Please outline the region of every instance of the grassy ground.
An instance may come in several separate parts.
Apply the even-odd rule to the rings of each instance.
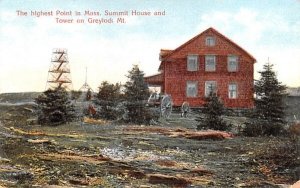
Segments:
[[[76,122],[55,127],[41,126],[34,123],[35,107],[32,103],[15,105],[0,105],[0,186],[7,187],[44,187],[48,185],[54,185],[76,187],[218,187],[278,187],[278,184],[293,184],[299,177],[299,162],[296,161],[292,145],[287,138],[264,137],[252,138],[237,136],[230,138],[214,140],[210,139],[199,140],[170,134],[170,130],[180,133],[182,131],[195,131],[196,126],[195,115],[182,119],[179,114],[173,114],[169,120],[163,120],[156,126],[144,126],[117,124],[105,121],[92,124],[80,122]],[[227,117],[227,120],[234,121],[238,124],[243,122],[246,118]]]

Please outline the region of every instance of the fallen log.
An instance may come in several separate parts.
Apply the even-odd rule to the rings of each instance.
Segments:
[[[58,160],[65,161],[72,161],[81,162],[85,162],[93,164],[100,164],[111,160],[110,158],[104,157],[101,155],[91,157],[79,155],[73,154],[69,155],[65,154],[61,154],[53,153],[51,154],[45,154],[37,155],[38,158],[45,160],[54,161]]]
[[[82,138],[83,136],[84,135],[74,134],[57,134],[47,133],[39,131],[24,131],[24,130],[13,127],[10,127],[9,130],[22,135],[33,136],[47,136],[60,137],[77,138]]]
[[[159,160],[155,162],[157,163],[155,164],[161,165],[159,166],[172,167],[176,166],[177,162],[176,161],[168,160]]]
[[[213,130],[193,131],[189,129],[176,128],[178,129],[159,127],[156,126],[152,127],[143,127],[134,126],[130,127],[124,128],[125,131],[142,132],[146,132],[163,134],[163,135],[171,137],[183,137],[189,139],[201,140],[206,139],[218,140],[222,139],[231,138],[233,137],[233,134],[226,132]]]
[[[190,182],[188,179],[181,177],[167,175],[161,174],[149,174],[147,175],[149,179],[149,183],[154,184],[163,184],[176,187],[185,187],[191,184],[191,180]]]
[[[234,136],[231,134],[226,132],[220,131],[209,130],[205,131],[194,131],[196,132],[189,131],[183,132],[178,134],[177,132],[177,137],[184,137],[189,139],[200,140],[208,139],[217,140],[229,138],[231,138]]]

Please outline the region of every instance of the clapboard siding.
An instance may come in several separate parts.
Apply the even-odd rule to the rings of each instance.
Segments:
[[[217,85],[217,94],[221,99],[226,107],[233,108],[253,108],[254,104],[253,95],[254,80],[253,76],[254,72],[254,64],[256,60],[247,52],[229,39],[211,27],[185,43],[174,50],[162,50],[161,55],[161,64],[159,69],[162,73],[163,78],[162,87],[162,92],[171,95],[173,100],[174,106],[180,106],[185,100],[193,107],[199,107],[203,106],[205,97],[205,81],[216,81]],[[215,55],[216,63],[216,69],[212,73],[205,70],[205,55]],[[187,59],[188,55],[198,55],[198,71],[187,71]],[[232,72],[228,71],[227,59],[230,54],[238,57],[238,68],[236,72]],[[187,81],[192,81],[197,82],[197,97],[188,97],[186,94]],[[232,83],[237,84],[237,99],[230,99],[228,95],[228,86]],[[206,46],[205,41],[207,36],[211,36],[215,38],[215,46]]]

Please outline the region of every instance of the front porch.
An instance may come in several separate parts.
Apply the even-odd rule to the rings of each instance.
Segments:
[[[147,76],[144,77],[144,81],[147,83],[149,88],[156,88],[153,90],[158,91],[155,89],[159,88],[159,93],[164,93],[164,84],[163,73],[158,73],[153,75]]]

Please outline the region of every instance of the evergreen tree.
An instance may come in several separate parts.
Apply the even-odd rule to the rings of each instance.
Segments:
[[[284,116],[285,116],[284,112],[285,106],[284,101],[286,86],[279,82],[275,73],[273,70],[273,65],[268,63],[263,66],[263,71],[259,71],[260,75],[260,79],[255,83],[255,90],[256,94],[255,107],[256,107],[255,111],[255,115],[262,124],[262,134],[269,135],[274,135],[279,134],[283,127],[283,123],[285,123]]]
[[[255,110],[252,119],[248,122],[247,122],[243,132],[247,136],[272,135],[277,135],[282,133],[284,124],[285,123],[284,116],[284,111],[285,105],[283,100],[286,95],[285,91],[286,87],[279,82],[273,69],[273,65],[268,63],[263,66],[263,71],[259,71],[260,75],[260,79],[255,82],[255,90],[256,94],[255,105]]]
[[[57,125],[65,123],[70,122],[75,119],[75,110],[73,104],[71,104],[71,101],[68,94],[65,89],[61,88],[59,88],[52,90],[50,89],[44,92],[35,99],[35,100],[38,105],[39,110],[38,115],[38,120],[40,124],[45,125]]]
[[[109,82],[105,81],[103,81],[99,87],[99,91],[97,95],[97,98],[101,100],[111,101],[114,102],[120,100],[121,94],[121,90],[120,92],[121,86],[121,85],[117,83],[118,84],[110,84]]]
[[[263,68],[265,70],[259,72],[261,76],[259,80],[255,83],[255,90],[257,97],[255,101],[257,113],[257,116],[261,119],[266,120],[270,122],[276,122],[283,123],[284,121],[284,102],[283,100],[286,95],[285,91],[287,87],[283,85],[278,81],[274,71],[272,70],[273,66],[272,64],[266,63]]]
[[[77,100],[79,99],[82,94],[82,91],[78,91],[72,90],[71,93],[71,99],[76,101]]]
[[[144,81],[144,75],[143,71],[141,71],[137,65],[134,65],[132,69],[132,70],[129,71],[128,79],[129,79],[124,86],[125,88],[125,97],[128,101],[133,102],[138,101],[142,101],[147,100],[150,94],[147,84]]]
[[[206,98],[206,102],[204,106],[203,113],[205,114],[204,119],[200,118],[195,119],[199,122],[197,129],[204,129],[225,130],[229,130],[231,126],[225,122],[224,121],[222,117],[222,116],[224,113],[224,106],[216,94],[211,92],[209,96],[209,97]]]
[[[152,118],[151,112],[146,108],[146,102],[150,94],[148,87],[144,80],[144,75],[143,71],[141,71],[137,65],[134,65],[132,69],[129,71],[128,80],[124,86],[125,90],[124,96],[126,101],[127,101],[128,119],[131,122],[140,124],[145,123],[149,123]]]
[[[119,112],[117,106],[121,99],[121,90],[120,92],[121,87],[120,84],[111,84],[106,81],[103,81],[99,87],[99,91],[97,95],[97,100],[95,101],[97,105],[99,105],[101,110],[100,111],[99,115],[101,118],[110,119],[115,119],[119,116]]]

